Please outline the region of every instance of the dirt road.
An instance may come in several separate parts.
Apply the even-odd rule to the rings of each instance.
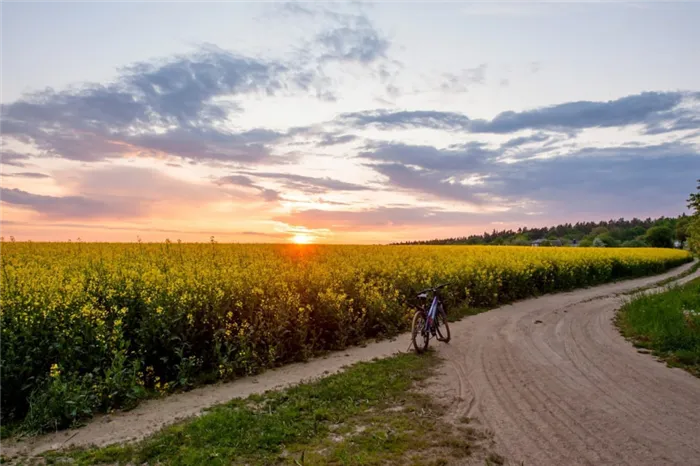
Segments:
[[[454,417],[467,416],[473,417],[494,432],[497,448],[510,464],[543,465],[700,465],[700,380],[679,369],[671,369],[648,354],[642,354],[621,337],[611,321],[624,299],[617,294],[645,283],[659,281],[655,278],[615,284],[527,301],[486,313],[455,326],[451,345],[441,345],[440,354],[448,361],[443,369],[444,383],[438,393],[443,400],[455,402]],[[680,281],[685,282],[700,274],[696,273]]]
[[[641,354],[620,336],[611,321],[623,298],[618,294],[658,282],[686,270],[690,264],[663,275],[542,297],[513,304],[452,324],[452,342],[447,345],[436,343],[440,355],[446,359],[442,378],[435,384],[437,396],[453,404],[452,417],[471,416],[494,432],[497,448],[512,464],[541,465],[599,465],[603,464],[658,465],[671,464],[700,465],[700,381],[681,370],[668,368],[647,354]],[[207,407],[230,399],[289,385],[337,371],[347,364],[391,355],[408,349],[409,337],[405,335],[398,339],[355,348],[304,364],[296,364],[230,383],[205,387],[163,399],[149,401],[130,412],[98,417],[84,428],[51,434],[25,443],[3,445],[3,455],[34,455],[47,450],[76,445],[103,445],[137,439],[179,419],[197,414]],[[682,280],[700,276],[698,272]]]

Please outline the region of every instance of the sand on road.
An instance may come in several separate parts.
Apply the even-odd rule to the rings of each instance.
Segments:
[[[507,459],[507,464],[545,465],[700,465],[700,380],[681,369],[670,368],[650,355],[641,353],[620,335],[613,322],[616,311],[624,302],[623,292],[660,280],[656,277],[613,284],[521,302],[479,315],[455,326],[451,343],[440,347],[440,354],[447,362],[441,370],[441,382],[435,393],[446,402],[455,404],[451,416],[471,416],[493,432],[498,452]],[[683,283],[700,276],[697,272],[678,281]]]
[[[604,464],[661,465],[667,464],[700,465],[700,380],[681,370],[668,368],[647,354],[642,354],[620,336],[611,320],[624,299],[621,293],[653,284],[687,270],[692,265],[688,264],[666,274],[551,295],[515,303],[451,324],[452,341],[446,345],[431,340],[431,344],[446,361],[434,386],[434,394],[455,407],[449,411],[455,418],[470,416],[493,432],[498,450],[511,464],[542,465],[600,465]],[[340,352],[305,363],[290,365],[229,383],[206,386],[184,393],[145,402],[132,411],[96,417],[86,426],[18,442],[3,442],[2,454],[6,456],[33,456],[49,450],[72,446],[105,445],[139,439],[181,419],[200,414],[204,408],[236,398],[284,387],[339,371],[347,365],[409,350],[409,337],[406,333],[398,338]],[[687,281],[700,275],[696,272],[680,281]]]

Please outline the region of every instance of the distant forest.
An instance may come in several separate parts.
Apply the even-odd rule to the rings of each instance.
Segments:
[[[394,244],[425,245],[530,245],[547,246],[572,245],[586,247],[685,247],[688,236],[688,228],[692,217],[684,214],[678,217],[662,217],[655,219],[648,218],[644,220],[635,218],[628,220],[623,219],[595,222],[581,222],[574,224],[568,223],[550,227],[534,228],[521,227],[516,230],[505,230],[461,237],[397,243]]]

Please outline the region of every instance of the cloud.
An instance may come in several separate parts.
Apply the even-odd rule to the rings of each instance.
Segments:
[[[286,189],[293,189],[312,194],[320,194],[332,191],[361,191],[370,189],[369,187],[357,184],[346,182],[325,177],[313,177],[293,174],[265,172],[242,172],[247,176],[280,181]]]
[[[50,176],[45,174],[33,172],[20,172],[18,173],[3,173],[3,176],[7,177],[30,178],[37,179],[41,179],[50,178]]]
[[[280,193],[276,190],[265,188],[253,182],[253,180],[246,176],[242,175],[229,175],[220,178],[217,180],[217,184],[222,185],[233,185],[248,188],[252,188],[256,190],[264,201],[269,202],[274,202],[281,199]]]
[[[472,85],[480,84],[484,84],[486,70],[488,65],[484,63],[474,68],[464,69],[460,74],[444,73],[444,81],[440,86],[440,90],[447,92],[467,92]]]
[[[130,154],[151,156],[163,154],[190,160],[249,163],[265,161],[271,157],[269,146],[284,136],[278,132],[261,129],[239,132],[226,128],[225,121],[230,115],[241,111],[234,98],[251,94],[271,95],[290,90],[309,90],[309,72],[283,63],[240,56],[212,46],[204,46],[192,53],[150,63],[140,63],[123,68],[115,82],[108,84],[89,84],[63,91],[48,90],[24,96],[21,100],[2,106],[2,128],[4,137],[35,146],[46,156],[56,156],[77,161],[98,161]]]
[[[473,142],[461,146],[458,150],[448,149],[440,149],[430,146],[421,146],[398,143],[380,143],[370,146],[371,150],[360,152],[359,157],[375,161],[400,163],[404,165],[412,165],[431,170],[450,170],[471,171],[480,169],[488,158],[497,156],[498,152],[487,149],[483,143]]]
[[[496,157],[480,154],[471,157],[455,150],[444,150],[423,146],[409,146],[393,148],[387,153],[380,147],[376,153],[367,153],[362,157],[386,162],[367,165],[388,178],[389,183],[395,187],[444,199],[458,200],[485,208],[501,207],[509,210],[509,214],[531,208],[533,203],[543,206],[546,213],[567,214],[572,211],[596,211],[602,214],[614,209],[619,212],[640,211],[663,213],[678,209],[679,203],[700,171],[700,151],[693,145],[674,142],[648,146],[630,147],[584,148],[570,151],[564,155],[542,159],[533,158],[512,163],[499,162]]]
[[[23,168],[27,165],[24,161],[30,157],[28,155],[22,154],[12,151],[7,151],[3,150],[1,154],[0,161],[1,164]]]
[[[391,43],[377,31],[366,17],[357,15],[353,24],[339,27],[322,32],[315,39],[321,50],[321,61],[343,61],[356,62],[362,64],[369,64],[387,58],[387,52]]]
[[[48,90],[29,95],[26,99],[4,106],[3,116],[18,126],[25,126],[28,121],[45,124],[59,120],[71,122],[73,128],[87,130],[124,130],[137,123],[149,127],[157,125],[164,126],[175,124],[182,126],[198,126],[223,117],[232,109],[230,104],[211,102],[214,97],[260,92],[272,94],[284,87],[294,76],[285,65],[236,55],[213,46],[204,46],[193,53],[151,63],[139,63],[122,68],[117,82],[108,85],[90,84],[77,89],[60,92]]]
[[[276,11],[283,16],[292,17],[298,20],[312,20],[324,23],[325,29],[316,35],[311,45],[319,55],[315,58],[322,62],[336,61],[343,62],[356,62],[362,64],[370,64],[387,58],[387,51],[392,43],[378,31],[368,17],[362,11],[363,4],[351,2],[344,4],[335,4],[330,9],[327,4],[315,3],[284,2],[275,7]]]
[[[629,96],[606,102],[598,102],[582,101],[566,103],[523,112],[503,112],[490,121],[484,120],[472,120],[469,130],[473,132],[494,133],[509,133],[527,129],[534,129],[556,131],[563,131],[602,127],[616,127],[637,124],[644,124],[648,120],[679,106],[687,96],[680,92],[646,92]]]
[[[79,196],[51,196],[34,194],[18,189],[0,188],[2,202],[11,205],[32,210],[49,219],[74,218],[92,218],[105,217],[118,218],[136,216],[142,213],[137,203],[106,203],[102,201]]]
[[[683,207],[679,200],[687,197],[688,190],[700,169],[700,154],[695,147],[676,143],[667,143],[648,147],[628,148],[586,148],[568,156],[539,160],[531,160],[502,167],[494,174],[492,189],[495,194],[510,198],[524,197],[535,199],[545,205],[550,213],[570,216],[572,210],[576,212],[591,212],[601,215],[612,212],[622,215],[628,212],[644,212],[655,215],[680,213]]]
[[[340,131],[331,131],[322,124],[318,124],[309,126],[295,127],[288,129],[285,136],[291,140],[298,139],[297,141],[290,144],[295,145],[303,145],[314,142],[316,146],[321,148],[350,143],[359,139],[357,135],[347,133]]]
[[[188,212],[202,212],[211,204],[243,200],[250,202],[261,200],[261,196],[232,190],[209,183],[194,183],[173,177],[155,169],[126,166],[107,166],[96,169],[78,169],[57,171],[53,173],[55,182],[69,195],[59,196],[40,195],[17,189],[3,189],[2,194],[2,202],[35,212],[41,217],[55,220],[64,219],[114,219],[123,220],[139,218],[172,218],[173,214],[188,216]]]
[[[503,150],[519,147],[523,145],[540,142],[548,141],[552,139],[552,136],[544,133],[539,132],[532,135],[513,138],[506,142],[500,145],[500,149]]]
[[[348,143],[358,139],[358,136],[350,134],[346,134],[340,135],[331,133],[327,133],[322,135],[321,141],[318,144],[318,146],[323,147],[342,144]]]
[[[685,106],[697,102],[700,97],[700,93],[678,92],[645,92],[605,102],[576,101],[519,112],[509,111],[501,113],[491,120],[471,119],[463,114],[453,112],[431,111],[399,111],[377,110],[342,114],[338,118],[339,122],[355,127],[375,126],[384,129],[405,128],[427,128],[478,133],[506,134],[526,130],[537,130],[563,132],[570,132],[590,128],[620,127],[637,124],[645,124],[658,129],[663,122],[671,122],[674,130],[697,128],[700,121],[700,105]]]
[[[338,118],[339,122],[347,124],[354,127],[375,126],[384,129],[390,129],[399,128],[403,129],[412,128],[427,128],[445,130],[468,130],[470,123],[470,119],[464,115],[454,112],[432,111],[400,111],[378,110],[365,111],[341,114]]]
[[[399,188],[417,193],[424,193],[434,198],[454,200],[469,204],[474,207],[483,208],[488,208],[492,202],[482,196],[483,191],[461,184],[453,179],[455,174],[443,171],[417,170],[398,163],[375,164],[371,166],[378,172],[387,177],[390,184]]]
[[[339,3],[334,4],[306,3],[286,2],[274,8],[277,14],[287,18],[292,17],[295,21],[295,26],[299,27],[299,21],[305,21],[316,28],[320,24],[323,29],[297,49],[297,61],[304,64],[306,68],[315,70],[308,77],[309,84],[316,88],[318,98],[332,102],[338,99],[335,93],[327,89],[329,84],[342,82],[347,73],[334,73],[335,69],[329,65],[360,65],[363,73],[383,84],[383,90],[389,97],[397,97],[401,92],[395,81],[403,64],[389,58],[389,51],[392,44],[391,40],[378,29],[363,11],[366,4],[351,2],[343,4]],[[330,69],[334,80],[324,74]],[[358,77],[358,73],[352,73],[353,77]]]
[[[276,5],[280,13],[286,15],[295,16],[297,15],[302,16],[315,17],[317,12],[307,7],[303,3],[295,2],[283,2],[283,3]]]
[[[232,184],[245,187],[256,187],[255,183],[249,178],[245,176],[241,175],[230,175],[219,178],[218,183],[223,184]]]

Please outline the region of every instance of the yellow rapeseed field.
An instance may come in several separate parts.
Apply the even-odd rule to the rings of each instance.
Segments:
[[[620,278],[655,274],[691,259],[685,251],[658,249],[553,248],[466,246],[353,246],[182,244],[42,243],[2,243],[2,370],[1,379],[3,420],[34,431],[59,428],[95,412],[130,406],[148,394],[186,388],[199,383],[246,374],[361,342],[367,338],[393,335],[409,328],[412,298],[417,290],[446,281],[454,284],[445,291],[446,305],[486,307],[544,293],[603,283]]]

